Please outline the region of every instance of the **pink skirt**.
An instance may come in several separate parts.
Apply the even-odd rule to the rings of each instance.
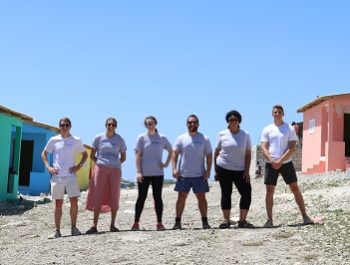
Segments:
[[[116,168],[107,167],[102,165],[95,165],[92,173],[92,177],[90,181],[87,199],[86,209],[91,211],[98,212],[109,212],[112,210],[118,210],[119,206],[120,193],[121,185],[121,170]]]

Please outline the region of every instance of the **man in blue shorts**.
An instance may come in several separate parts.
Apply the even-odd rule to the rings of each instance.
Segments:
[[[207,217],[207,203],[205,193],[209,192],[208,179],[210,177],[210,173],[212,162],[212,150],[209,138],[198,131],[199,123],[199,118],[193,114],[187,118],[187,125],[188,131],[177,138],[174,148],[174,155],[172,161],[172,165],[173,177],[177,179],[175,189],[178,193],[178,198],[176,204],[176,214],[174,230],[181,229],[181,217],[184,209],[187,196],[191,188],[196,195],[202,220],[202,229],[210,229]],[[178,161],[179,156],[180,157],[179,164]]]
[[[296,172],[291,157],[296,148],[297,138],[294,128],[283,121],[284,111],[282,105],[274,105],[272,111],[272,115],[274,118],[274,122],[263,129],[261,140],[261,146],[263,154],[266,160],[265,171],[265,177],[264,182],[266,186],[266,209],[268,218],[264,226],[264,227],[269,228],[273,227],[272,213],[273,205],[273,196],[279,174],[281,174],[285,182],[289,187],[293,194],[302,216],[304,224],[313,224],[313,222],[306,213],[305,205],[303,197],[298,186]]]

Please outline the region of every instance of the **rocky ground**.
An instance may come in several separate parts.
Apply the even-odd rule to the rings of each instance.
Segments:
[[[199,213],[194,194],[189,195],[183,218],[183,230],[156,231],[152,197],[150,191],[141,220],[141,225],[144,230],[135,232],[130,231],[133,220],[137,190],[122,190],[120,210],[117,219],[117,225],[121,231],[117,233],[109,232],[110,214],[101,215],[98,234],[70,237],[69,202],[65,202],[62,226],[62,238],[51,240],[46,238],[53,230],[53,204],[48,197],[34,197],[22,196],[24,200],[17,202],[0,202],[0,264],[172,264],[324,264],[350,264],[350,180],[344,172],[332,172],[324,175],[300,176],[299,181],[310,216],[322,221],[322,224],[301,226],[301,218],[293,197],[281,179],[278,183],[275,196],[274,219],[276,227],[271,229],[261,228],[266,219],[264,200],[265,192],[262,179],[252,179],[253,197],[249,219],[258,228],[252,229],[240,229],[235,227],[223,230],[217,228],[221,221],[220,198],[220,189],[217,182],[212,183],[208,199],[209,212],[208,216],[212,229],[202,231]],[[173,186],[164,187],[163,199],[165,204],[164,217],[164,225],[170,229],[174,221],[174,209],[177,193],[173,191]],[[92,213],[84,210],[86,192],[83,192],[80,204],[78,226],[81,231],[86,231],[91,225]],[[232,219],[236,220],[238,212],[238,195],[235,190],[233,197]]]

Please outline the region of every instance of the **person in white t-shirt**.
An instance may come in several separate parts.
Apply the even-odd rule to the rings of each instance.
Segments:
[[[261,146],[264,157],[266,159],[264,179],[264,182],[266,186],[266,209],[268,218],[264,226],[265,227],[269,228],[273,227],[272,211],[273,207],[273,198],[278,176],[281,174],[285,182],[289,187],[293,194],[302,216],[304,224],[313,224],[313,222],[306,213],[305,205],[303,197],[298,186],[296,172],[291,157],[296,148],[297,137],[293,127],[283,121],[284,111],[282,105],[275,105],[272,109],[272,115],[274,119],[274,122],[263,129],[261,139]]]
[[[54,220],[55,218],[55,231],[48,237],[51,239],[61,237],[60,226],[61,222],[63,201],[65,191],[66,191],[70,201],[71,208],[70,212],[71,220],[71,236],[81,235],[81,233],[76,226],[78,211],[78,197],[80,197],[80,191],[77,180],[76,173],[84,164],[88,156],[81,140],[77,137],[70,134],[71,124],[70,118],[66,117],[59,120],[60,134],[50,138],[41,155],[44,163],[47,169],[52,176],[51,181],[51,193],[52,197],[55,201]],[[75,164],[76,155],[80,153],[82,154],[82,159],[78,165]],[[48,154],[52,153],[53,157],[53,163],[51,166],[48,160]]]
[[[253,228],[254,226],[246,220],[251,203],[251,195],[252,191],[249,172],[251,160],[251,140],[249,134],[240,127],[242,120],[241,114],[235,110],[231,110],[226,114],[225,119],[228,125],[226,129],[219,132],[217,139],[214,157],[214,162],[216,175],[216,179],[219,181],[221,190],[221,207],[223,214],[224,220],[218,227],[222,229],[229,228],[231,224],[230,215],[232,203],[231,205],[232,188],[234,183],[241,197],[239,205],[240,207],[240,211],[238,225],[239,228]]]

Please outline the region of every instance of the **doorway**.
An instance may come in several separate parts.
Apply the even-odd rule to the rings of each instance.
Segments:
[[[344,113],[344,135],[345,149],[345,155],[346,157],[350,157],[350,114]]]
[[[21,143],[20,165],[19,174],[19,185],[22,186],[29,186],[30,184],[30,174],[32,171],[33,159],[34,141],[32,140],[22,140]]]

